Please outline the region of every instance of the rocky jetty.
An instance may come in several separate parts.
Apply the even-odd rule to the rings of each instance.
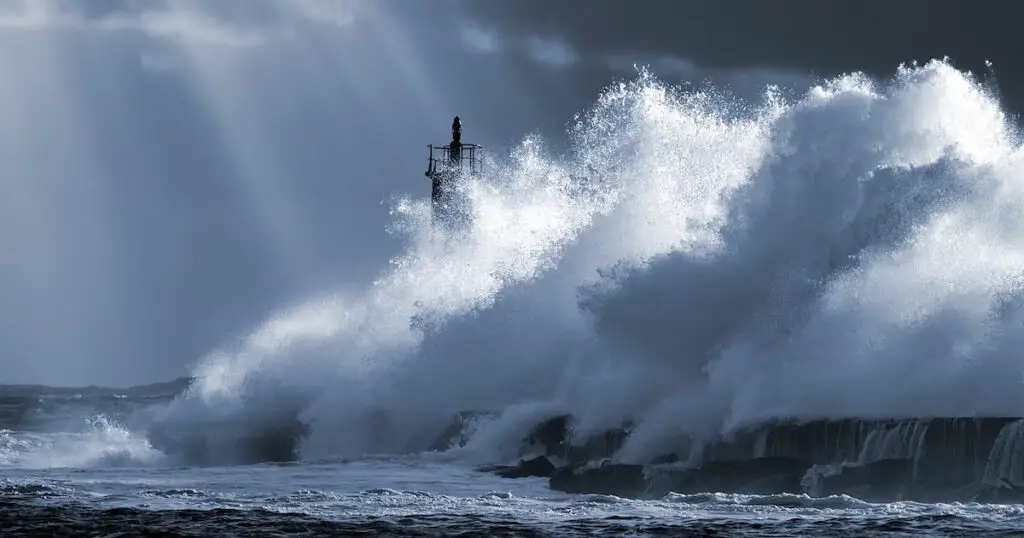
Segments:
[[[1017,417],[891,419],[853,419],[773,422],[755,425],[701,445],[692,454],[666,454],[647,462],[617,462],[616,454],[631,433],[628,424],[578,442],[572,442],[573,417],[561,415],[549,418],[536,426],[522,442],[523,458],[518,465],[483,468],[509,478],[547,476],[552,489],[569,493],[607,494],[635,498],[659,498],[670,492],[683,494],[713,492],[771,495],[788,493],[821,496],[845,494],[873,502],[912,500],[925,502],[966,501],[1018,503],[1024,501],[1024,419]]]

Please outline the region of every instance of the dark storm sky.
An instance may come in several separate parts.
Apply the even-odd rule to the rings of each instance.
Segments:
[[[251,330],[274,311],[335,286],[362,289],[402,247],[387,232],[389,199],[400,194],[425,198],[430,190],[422,175],[426,143],[446,141],[451,115],[464,118],[464,139],[502,152],[530,132],[542,133],[556,150],[572,114],[584,110],[610,81],[635,74],[633,63],[646,64],[668,82],[711,80],[754,97],[770,82],[799,87],[810,75],[827,76],[854,70],[889,76],[901,62],[950,55],[957,65],[980,73],[991,59],[1001,90],[1014,111],[1024,107],[1024,67],[1018,2],[687,1],[649,0],[165,0],[10,0],[0,3],[0,65],[7,75],[0,93],[0,383],[125,384],[157,381],[184,375],[199,358]]]
[[[669,55],[682,58],[706,70],[722,71],[757,68],[830,76],[855,70],[883,76],[891,74],[900,63],[949,56],[957,67],[984,74],[986,60],[992,61],[1001,91],[1015,111],[1024,106],[1024,34],[1020,27],[1024,3],[1008,1],[903,0],[896,1],[808,0],[762,1],[744,0],[686,1],[662,0],[591,0],[584,2],[569,0],[520,0],[513,2],[483,2],[460,0],[463,9],[481,23],[513,34],[559,36],[584,57],[596,57],[623,54],[635,57]],[[580,73],[579,84],[597,86],[608,75],[599,68]]]

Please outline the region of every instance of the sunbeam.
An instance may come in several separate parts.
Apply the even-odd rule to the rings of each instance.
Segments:
[[[13,75],[3,86],[0,105],[4,119],[0,162],[3,169],[0,243],[6,262],[0,286],[6,299],[4,312],[9,354],[21,356],[78,357],[67,361],[61,372],[69,379],[88,375],[92,361],[103,360],[126,367],[144,351],[129,298],[132,277],[123,264],[129,253],[123,252],[117,235],[121,216],[109,198],[119,186],[94,157],[95,124],[85,114],[89,106],[75,90],[81,80],[69,53],[80,44],[74,33],[35,33],[30,26],[13,28],[0,37],[0,60]],[[101,336],[122,330],[126,331],[117,338]]]
[[[982,27],[960,51],[985,58],[996,34],[1012,41],[1019,18],[991,7],[943,12],[937,0],[840,9],[808,0],[784,12],[741,2],[518,0],[0,0],[0,227],[0,534],[96,535],[186,532],[207,535],[308,530],[324,534],[417,534],[578,536],[648,534],[808,535],[824,525],[836,534],[983,534],[1020,528],[1024,486],[1024,140],[1005,87],[977,77],[952,58],[921,56]],[[440,160],[427,161],[426,146],[451,141]]]

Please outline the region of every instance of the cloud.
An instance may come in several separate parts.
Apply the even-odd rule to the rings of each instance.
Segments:
[[[500,40],[498,36],[495,32],[486,30],[476,25],[467,23],[459,25],[459,37],[461,42],[471,50],[478,53],[487,54],[491,54],[499,51],[501,47]]]
[[[323,24],[342,27],[350,25],[356,20],[362,9],[367,4],[353,0],[283,0],[302,17],[308,21]]]
[[[493,54],[501,52],[508,52],[520,55],[535,63],[548,67],[559,68],[568,67],[581,61],[579,55],[573,47],[564,39],[555,37],[544,37],[537,35],[522,37],[515,37],[503,36],[493,29],[487,29],[473,22],[463,21],[458,28],[459,39],[463,45],[475,53],[484,54]]]
[[[121,14],[108,16],[95,22],[98,28],[113,31],[138,31],[150,37],[168,39],[174,41],[233,46],[249,46],[261,43],[270,37],[269,33],[253,28],[247,28],[217,20],[205,13],[181,9],[148,11],[136,14]]]
[[[669,79],[678,78],[697,83],[711,81],[720,86],[728,86],[736,93],[748,97],[758,97],[768,85],[798,89],[806,87],[811,79],[806,75],[789,69],[751,66],[747,67],[707,66],[677,54],[651,52],[636,50],[580,50],[564,37],[547,34],[518,35],[507,32],[503,34],[493,25],[486,26],[472,19],[465,19],[458,24],[458,37],[463,46],[476,53],[488,55],[502,53],[520,56],[544,68],[567,69],[573,67],[604,69],[621,75],[634,74],[638,68],[646,67],[659,76]]]
[[[526,39],[526,46],[529,56],[539,63],[558,68],[562,68],[570,66],[576,63],[580,59],[577,53],[565,40],[554,38],[545,38],[534,36]]]
[[[234,47],[249,47],[296,35],[296,23],[313,23],[338,27],[348,26],[354,21],[360,6],[355,0],[250,0],[256,8],[275,9],[278,15],[290,15],[290,17],[267,17],[277,22],[258,22],[258,18],[251,17],[247,20],[218,16],[216,9],[224,7],[216,3],[190,2],[139,2],[123,3],[103,13],[90,13],[85,3],[74,3],[61,0],[8,0],[0,10],[0,29],[36,30],[65,29],[111,33],[137,33],[149,38],[182,43]]]
[[[151,6],[144,9],[122,9],[100,15],[90,15],[74,4],[44,0],[23,0],[10,3],[0,12],[0,28],[28,30],[69,29],[85,31],[97,31],[117,33],[130,32],[140,33],[149,37],[196,43],[241,46],[256,44],[266,38],[264,33],[216,19],[207,13],[185,8]]]
[[[568,41],[591,68],[602,58],[625,51],[687,59],[720,75],[732,69],[754,74],[763,69],[814,74],[826,78],[855,71],[886,78],[898,64],[914,61],[921,63],[948,56],[958,68],[979,73],[993,72],[984,62],[991,61],[996,67],[1019,64],[1020,37],[1019,22],[1024,14],[1024,2],[986,2],[983,8],[965,9],[961,0],[867,0],[846,3],[843,9],[836,9],[833,2],[794,0],[782,11],[771,3],[742,0],[687,2],[676,0],[646,0],[640,3],[614,0],[552,0],[526,0],[502,1],[455,0],[463,17],[512,35],[556,35]],[[1004,67],[997,76],[1000,95],[1013,107],[1024,111],[1024,74]],[[624,69],[633,69],[631,60]]]

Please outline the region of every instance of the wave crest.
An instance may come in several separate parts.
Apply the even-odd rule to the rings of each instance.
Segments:
[[[484,177],[463,184],[473,218],[464,234],[448,240],[430,232],[428,203],[404,198],[395,205],[395,232],[404,235],[409,247],[371,287],[356,294],[318,298],[276,317],[233,350],[209,356],[197,372],[197,385],[157,422],[204,439],[262,439],[294,421],[303,427],[285,429],[304,456],[424,450],[443,431],[450,417],[466,409],[504,412],[486,433],[497,444],[516,436],[494,434],[494,428],[522,429],[524,412],[572,413],[583,431],[617,426],[627,419],[637,424],[624,451],[654,455],[678,433],[715,433],[771,417],[1019,415],[1024,408],[1020,362],[1024,252],[1024,153],[997,100],[970,76],[940,60],[921,66],[904,66],[887,82],[853,74],[828,81],[789,101],[771,87],[761,103],[745,103],[711,92],[683,92],[643,72],[635,80],[610,87],[569,131],[573,149],[565,156],[547,155],[539,138],[528,138]],[[481,451],[500,447],[469,443]]]

